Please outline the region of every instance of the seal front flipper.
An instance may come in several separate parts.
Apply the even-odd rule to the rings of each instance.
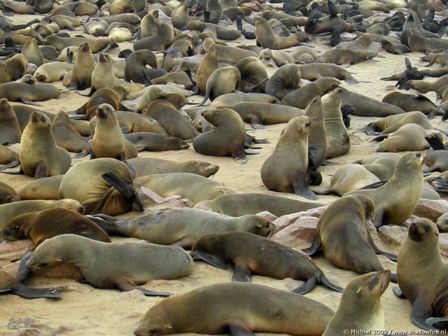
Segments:
[[[235,262],[233,270],[232,281],[245,282],[251,282],[251,272],[249,268],[245,265],[241,263]]]
[[[34,176],[36,179],[43,178],[49,176],[47,175],[47,171],[46,164],[44,162],[40,162],[36,168]]]
[[[376,246],[373,240],[370,235],[369,236],[368,240],[370,245],[374,250],[376,254],[385,256],[387,258],[393,261],[397,262],[398,258],[398,256],[393,254],[388,253],[381,250]]]
[[[430,302],[425,298],[421,295],[419,295],[414,302],[412,308],[411,316],[411,320],[413,324],[420,328],[424,330],[430,330],[431,326],[426,324],[426,320],[430,317],[431,313],[431,311]]]
[[[63,298],[54,292],[58,291],[64,291],[66,287],[45,288],[39,289],[34,288],[30,288],[19,283],[18,282],[17,287],[18,288],[13,288],[12,292],[11,293],[19,296],[26,299],[48,298],[51,299],[61,299]]]
[[[425,136],[425,138],[429,145],[435,150],[444,150],[446,149],[443,143],[439,137],[434,133]]]
[[[397,286],[393,288],[393,292],[396,297],[402,299],[406,299],[406,298],[401,290],[399,286]]]
[[[246,164],[248,160],[246,156],[246,154],[243,148],[242,148],[237,152],[232,154],[234,161],[242,165]]]
[[[302,249],[301,251],[309,256],[313,256],[315,254],[319,251],[321,247],[321,243],[320,239],[317,234],[314,240],[311,247],[306,249]]]
[[[216,257],[212,255],[207,253],[194,251],[190,253],[190,255],[194,261],[202,261],[210,265],[220,269],[227,270],[228,266]]]
[[[18,99],[22,102],[22,103],[30,105],[39,106],[41,107],[43,105],[39,104],[38,104],[32,101],[22,97]]]
[[[109,172],[101,175],[103,179],[118,191],[126,198],[130,198],[133,196],[135,196],[135,192],[132,187],[130,183],[119,178],[118,176],[111,172]]]
[[[317,283],[317,278],[315,277],[311,277],[301,286],[291,291],[297,294],[303,295],[307,293],[308,293],[314,289]]]
[[[154,296],[167,297],[173,295],[172,293],[164,292],[158,292],[150,291],[140,287],[133,285],[132,283],[125,279],[118,279],[114,281],[117,287],[122,291],[130,291],[135,289],[140,291],[146,296]]]
[[[23,282],[25,280],[30,276],[31,272],[31,271],[26,265],[26,264],[31,258],[33,254],[31,251],[22,256],[22,257],[20,261],[18,270],[17,271],[16,277],[19,282]]]
[[[298,179],[293,187],[294,191],[295,194],[302,197],[312,200],[317,200],[318,198],[314,192],[309,189],[308,188],[304,181],[298,181],[303,179],[302,178],[298,178]]]
[[[373,223],[376,228],[378,228],[382,226],[383,224],[383,220],[385,212],[385,209],[378,209],[375,213],[375,217]]]
[[[426,319],[425,323],[428,325],[432,328],[443,330],[448,330],[448,317],[430,317]]]
[[[382,181],[378,181],[380,182],[377,182],[364,186],[361,188],[360,189],[360,190],[365,189],[375,189],[380,187],[384,185],[387,182]]]
[[[255,336],[255,334],[254,333],[244,326],[239,324],[230,322],[228,325],[229,333],[233,336]]]
[[[86,149],[83,149],[83,150],[75,155],[74,154],[74,158],[82,158],[90,154],[90,151]]]

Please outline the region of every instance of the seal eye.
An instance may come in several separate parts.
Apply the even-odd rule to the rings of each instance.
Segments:
[[[430,230],[430,226],[426,224],[423,226],[425,232],[429,232]]]
[[[42,263],[41,262],[40,267],[47,267],[48,265],[48,263]]]

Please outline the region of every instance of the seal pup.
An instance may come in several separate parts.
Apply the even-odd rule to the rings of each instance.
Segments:
[[[188,250],[197,239],[206,234],[231,232],[235,231],[240,232],[250,232],[256,235],[268,237],[272,234],[275,228],[274,224],[259,216],[253,215],[246,215],[238,217],[232,217],[204,210],[188,209],[177,209],[165,211],[129,219],[116,219],[103,215],[91,216],[90,219],[95,222],[107,232],[112,235],[120,235],[142,239],[158,244],[180,246]]]
[[[322,285],[330,289],[338,292],[342,292],[342,288],[331,283],[326,277],[320,268],[315,265],[312,260],[301,252],[295,250],[251,233],[243,232],[229,232],[227,233],[218,233],[203,235],[194,243],[191,249],[193,259],[204,261],[216,267],[225,266],[228,264],[232,265],[233,271],[232,281],[250,282],[252,274],[262,275],[279,279],[290,278],[305,281],[305,284],[293,290],[294,293],[303,295],[311,291],[318,284]],[[218,258],[218,264],[208,257]]]
[[[440,255],[439,244],[439,231],[436,225],[431,221],[427,219],[420,219],[409,226],[408,235],[401,247],[398,255],[397,272],[399,288],[394,288],[394,293],[409,300],[412,304],[411,321],[418,327],[424,330],[428,330],[439,329],[446,330],[447,326],[448,317],[447,295],[448,291],[447,276],[447,265],[442,259]]]
[[[5,240],[11,241],[23,239],[31,239],[35,245],[33,249],[41,244],[45,240],[61,234],[72,233],[96,240],[106,242],[111,242],[110,238],[104,230],[92,221],[77,212],[69,209],[59,208],[55,208],[19,215],[10,220],[0,233]]]
[[[139,336],[160,335],[191,332],[209,334],[220,334],[228,330],[233,335],[252,335],[252,331],[274,333],[280,333],[299,336],[310,335],[317,336],[323,333],[334,313],[330,308],[309,298],[269,287],[247,283],[224,283],[199,288],[189,292],[166,299],[151,307],[142,317],[134,335]]]
[[[221,108],[217,109],[211,109],[202,113],[202,116],[215,127],[211,130],[198,136],[193,140],[193,146],[196,152],[206,155],[219,156],[232,156],[237,163],[244,164],[247,162],[246,154],[244,149],[244,145],[246,141],[246,133],[244,124],[238,113],[228,108]]]
[[[133,177],[131,172],[126,164],[118,160],[110,158],[98,158],[98,159],[83,161],[79,162],[68,170],[62,178],[59,190],[59,197],[64,199],[68,197],[79,201],[86,209],[86,213],[102,213],[114,216],[125,213],[131,210],[143,212],[143,206],[133,186]]]
[[[304,116],[291,119],[284,130],[271,156],[266,159],[261,169],[261,177],[265,186],[270,190],[284,192],[289,192],[313,200],[317,199],[316,195],[308,187],[307,179],[308,159],[308,136],[311,125],[310,118]]]
[[[381,254],[392,260],[396,261],[396,256],[379,250],[374,243],[367,228],[366,220],[373,218],[375,207],[373,202],[369,197],[362,195],[355,195],[351,196],[345,196],[331,203],[322,215],[320,216],[315,237],[311,247],[302,251],[310,256],[315,255],[322,247],[325,257],[335,266],[344,269],[351,270],[359,274],[363,274],[374,271],[381,271],[383,268],[376,254]]]
[[[30,121],[23,131],[21,141],[20,160],[21,170],[26,175],[38,178],[64,174],[70,168],[71,162],[70,154],[64,149],[56,145],[51,129],[51,124],[50,120],[45,114],[36,111],[31,114]]]
[[[20,283],[13,277],[6,272],[0,269],[0,295],[7,294],[11,294],[19,296],[26,299],[48,298],[51,299],[60,299],[62,298],[56,293],[65,289],[65,287],[43,288],[38,289],[28,287]]]
[[[322,336],[337,336],[345,334],[349,330],[384,330],[384,311],[383,311],[380,298],[387,288],[390,282],[391,274],[389,270],[372,272],[359,276],[350,281],[344,290],[340,303],[336,312]]]
[[[353,194],[362,194],[372,199],[375,205],[375,212],[374,225],[377,227],[388,224],[402,225],[410,217],[419,201],[422,193],[423,185],[422,167],[423,163],[423,159],[421,153],[409,153],[402,155],[395,167],[393,176],[383,185],[376,189],[360,190],[350,193]]]
[[[18,273],[22,279],[26,279],[30,272],[65,263],[72,264],[78,267],[86,281],[95,288],[117,288],[122,291],[139,290],[146,296],[170,296],[170,293],[149,291],[137,286],[154,279],[174,279],[187,276],[192,272],[193,262],[191,258],[182,248],[173,246],[166,246],[137,242],[107,243],[72,234],[63,234],[46,240],[37,247],[35,251],[23,257]]]

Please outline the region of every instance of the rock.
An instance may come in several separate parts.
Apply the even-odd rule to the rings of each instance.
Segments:
[[[33,328],[27,328],[19,330],[16,336],[43,336],[45,335],[38,330],[39,329]]]
[[[444,257],[448,257],[448,233],[441,233],[443,234],[439,234],[439,246],[441,254]]]
[[[316,229],[319,219],[315,217],[307,216],[303,216],[295,220],[294,223],[289,225],[285,228],[278,232],[273,235],[271,239],[274,241],[290,247],[299,248],[303,248],[311,242],[314,238],[316,233]]]
[[[385,225],[381,227],[378,229],[379,236],[383,241],[384,243],[388,244],[392,244],[397,246],[401,246],[402,243],[406,238],[408,230],[404,227],[403,226],[391,225]]]
[[[327,207],[325,206],[323,207],[315,208],[310,210],[297,213],[290,214],[279,217],[278,219],[273,222],[276,226],[276,232],[278,232],[282,230],[298,220],[299,219],[303,217],[310,217],[319,218],[321,214],[325,211]]]
[[[120,300],[126,300],[131,301],[138,300],[140,301],[145,300],[145,295],[139,290],[135,289],[130,291],[120,293]]]
[[[439,217],[446,212],[448,212],[448,201],[444,200],[435,200],[421,199],[414,210],[414,214],[420,217],[424,217],[436,222]]]
[[[256,214],[256,215],[263,218],[268,221],[273,222],[279,218],[268,211],[264,211],[262,212]]]
[[[445,213],[438,218],[436,223],[440,232],[448,232],[448,213]]]

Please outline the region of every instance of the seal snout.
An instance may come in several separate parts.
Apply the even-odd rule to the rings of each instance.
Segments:
[[[421,241],[422,239],[419,228],[419,225],[416,223],[412,223],[409,228],[409,236],[412,240],[417,241]]]

